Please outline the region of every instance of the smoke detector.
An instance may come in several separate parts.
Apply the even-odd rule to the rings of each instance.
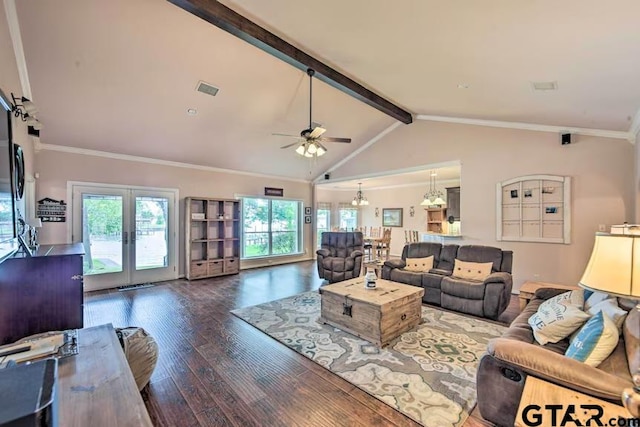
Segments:
[[[196,89],[198,91],[215,97],[219,90],[220,89],[210,84],[203,81],[199,81],[197,86]]]

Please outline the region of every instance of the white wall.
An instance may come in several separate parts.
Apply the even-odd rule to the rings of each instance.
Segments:
[[[561,146],[558,134],[422,121],[410,125],[400,127],[332,173],[334,179],[363,176],[375,171],[395,170],[429,164],[461,160],[462,170],[461,208],[463,243],[493,245],[514,251],[514,285],[516,289],[526,280],[538,280],[570,284],[578,281],[587,262],[599,224],[614,224],[633,219],[636,201],[634,179],[634,146],[625,140],[574,135],[572,144]],[[572,241],[570,245],[496,241],[496,211],[495,189],[496,183],[515,177],[530,174],[552,174],[572,177]]]
[[[311,206],[311,185],[307,183],[236,174],[223,173],[115,159],[43,150],[36,155],[35,169],[39,174],[36,187],[37,198],[67,199],[67,182],[71,181],[170,188],[177,188],[180,193],[180,223],[179,227],[180,253],[180,274],[184,273],[184,197],[195,196],[217,198],[233,198],[237,195],[248,195],[259,196],[264,195],[264,187],[284,188],[284,199],[298,199],[303,201],[305,206]],[[41,243],[48,244],[67,242],[67,228],[71,223],[72,219],[69,205],[67,215],[67,223],[44,223],[39,235]],[[312,258],[312,228],[310,224],[304,224],[304,246],[306,254],[302,256],[275,258],[265,264],[296,261]],[[241,268],[264,265],[266,261],[241,261]]]

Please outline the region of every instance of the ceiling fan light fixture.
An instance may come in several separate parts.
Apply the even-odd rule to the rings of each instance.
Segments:
[[[317,148],[316,155],[319,157],[325,154],[326,152],[326,150],[322,147],[320,146]]]
[[[297,154],[301,155],[302,156],[304,155],[306,150],[305,149],[305,143],[303,143],[295,150]]]
[[[308,147],[307,149],[308,153],[313,154],[317,152],[317,147],[315,143],[313,142],[311,142]]]

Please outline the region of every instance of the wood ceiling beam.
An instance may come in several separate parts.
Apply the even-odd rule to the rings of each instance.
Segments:
[[[409,124],[413,121],[411,113],[403,109],[359,84],[353,80],[297,48],[216,0],[168,0],[168,1],[218,27],[305,72],[309,68],[313,69],[317,78],[337,89],[367,104],[405,124]]]

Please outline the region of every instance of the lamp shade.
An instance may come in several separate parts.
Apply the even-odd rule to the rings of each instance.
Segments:
[[[595,241],[591,257],[579,284],[586,288],[626,297],[640,297],[640,235],[625,235],[601,233],[596,233]]]

